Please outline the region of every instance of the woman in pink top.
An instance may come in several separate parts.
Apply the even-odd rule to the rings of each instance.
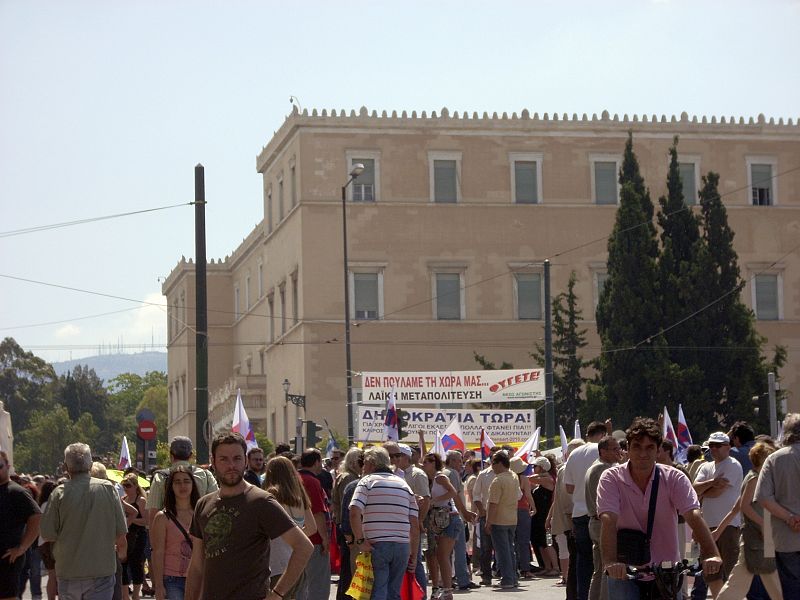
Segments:
[[[151,563],[154,572],[153,581],[155,590],[156,600],[183,600],[184,596],[186,573],[191,559],[192,547],[189,533],[195,505],[200,496],[197,485],[189,466],[180,465],[172,469],[165,483],[164,509],[156,514],[151,529],[152,558]]]

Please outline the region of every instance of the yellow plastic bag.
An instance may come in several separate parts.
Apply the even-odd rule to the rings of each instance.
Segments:
[[[370,600],[372,592],[374,577],[371,557],[371,553],[359,553],[356,559],[356,568],[350,586],[345,594],[356,600]]]

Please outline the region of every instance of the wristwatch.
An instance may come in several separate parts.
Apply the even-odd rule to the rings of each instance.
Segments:
[[[365,542],[365,538],[361,537],[363,538],[355,539],[353,543],[356,545],[360,545],[364,543]]]

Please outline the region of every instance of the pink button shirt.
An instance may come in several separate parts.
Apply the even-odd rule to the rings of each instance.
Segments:
[[[656,465],[660,472],[658,493],[653,530],[650,547],[652,563],[680,560],[681,556],[678,546],[678,530],[677,515],[700,507],[698,498],[687,476],[677,469],[663,465]],[[653,479],[652,473],[644,494],[632,478],[628,466],[624,464],[606,470],[600,478],[597,497],[597,511],[599,516],[606,512],[616,514],[618,518],[617,525],[618,529],[635,529],[646,533],[649,503]]]

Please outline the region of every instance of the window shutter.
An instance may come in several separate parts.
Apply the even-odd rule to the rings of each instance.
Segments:
[[[375,273],[353,273],[355,302],[354,305],[356,318],[363,319],[374,319],[378,318],[378,275]]]
[[[518,318],[522,320],[532,319],[537,320],[542,319],[541,282],[541,275],[537,273],[521,273],[516,275],[517,281],[518,313]]]
[[[457,320],[461,318],[460,296],[461,292],[460,287],[460,276],[456,273],[438,273],[436,276],[436,295],[437,319],[450,320]]]
[[[766,164],[751,164],[751,177],[753,201],[753,205],[771,205],[773,200],[772,187],[772,165]]]
[[[758,275],[755,277],[756,299],[756,315],[759,320],[776,320],[779,318],[778,309],[778,279],[777,275],[765,274],[767,275]]]
[[[617,193],[616,166],[616,162],[594,162],[595,174],[595,192],[596,196],[595,200],[597,204],[617,204]]]
[[[537,164],[533,161],[517,161],[514,164],[515,170],[516,203],[527,204],[534,204],[538,202],[537,193]]]
[[[438,203],[453,203],[457,202],[457,191],[456,160],[434,160],[434,200]]]
[[[682,181],[684,200],[687,205],[693,205],[697,204],[697,194],[695,182],[695,167],[694,163],[679,163],[679,170]]]

